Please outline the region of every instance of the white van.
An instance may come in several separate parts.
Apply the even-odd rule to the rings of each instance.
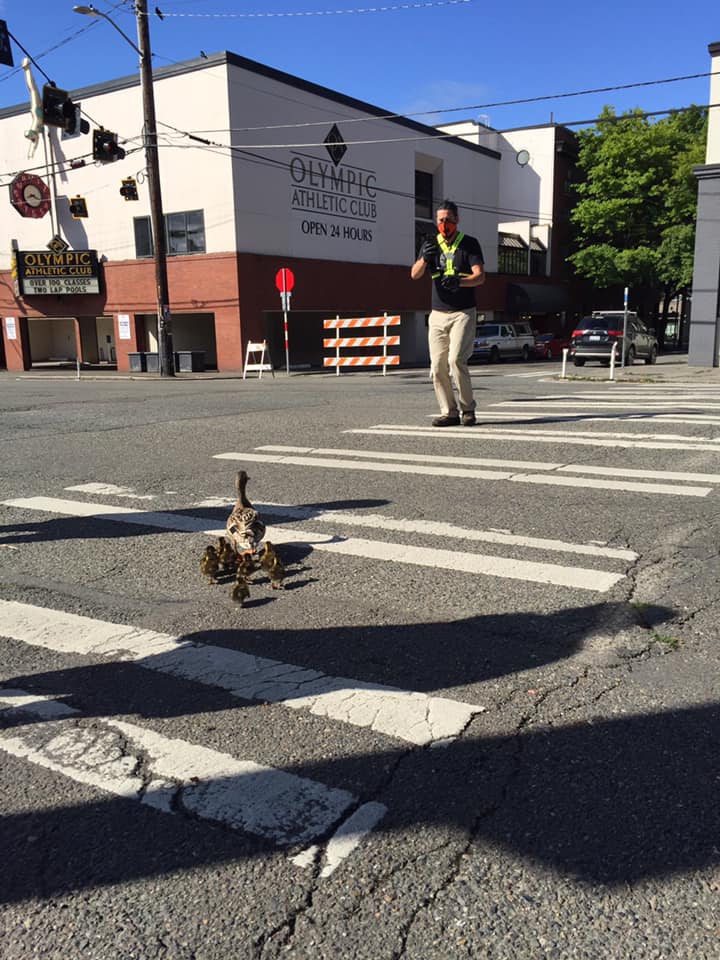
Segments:
[[[491,363],[497,362],[506,357],[519,357],[526,361],[532,359],[534,355],[535,338],[529,323],[523,321],[515,322],[484,323],[477,326],[473,352],[471,360],[487,360]]]

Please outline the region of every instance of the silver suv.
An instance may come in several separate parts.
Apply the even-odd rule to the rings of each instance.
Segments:
[[[529,323],[522,322],[483,323],[477,326],[474,347],[471,361],[485,359],[492,363],[497,362],[506,357],[520,357],[524,360],[531,360],[534,356],[535,338]]]

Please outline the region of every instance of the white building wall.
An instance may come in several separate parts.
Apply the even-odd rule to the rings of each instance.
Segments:
[[[437,165],[442,191],[475,210],[463,211],[463,229],[478,237],[489,260],[495,256],[498,159],[430,136],[410,127],[374,118],[343,125],[342,120],[368,116],[360,108],[324,96],[304,84],[293,85],[217,56],[191,63],[185,71],[154,79],[163,207],[165,213],[203,209],[207,252],[239,252],[382,264],[409,264],[414,257],[414,171],[418,156]],[[20,249],[43,249],[56,232],[76,248],[91,248],[111,261],[135,258],[133,218],[149,214],[142,132],[142,103],[139,79],[125,77],[110,89],[89,88],[76,97],[92,124],[115,131],[128,155],[122,160],[103,165],[92,161],[92,134],[61,141],[55,128],[45,132],[49,156],[61,161],[56,176],[50,174],[41,142],[33,159],[26,157],[29,143],[22,134],[30,125],[30,113],[0,118],[0,172],[33,170],[49,183],[54,180],[58,218],[24,219],[8,204],[0,205],[0,233],[16,240]],[[323,142],[335,122],[349,145],[339,164],[334,165]],[[89,217],[75,221],[68,212],[68,198],[79,195],[86,197]],[[127,202],[119,193],[122,178],[138,177],[139,202]],[[0,270],[10,267],[9,242],[0,247]],[[86,166],[71,170],[70,163],[85,156]],[[186,137],[188,132],[210,144]],[[299,123],[318,126],[278,126]]]
[[[439,180],[459,202],[486,207],[495,205],[498,158],[476,153],[394,123],[369,117],[358,109],[297,88],[289,97],[286,84],[231,67],[231,125],[235,131],[234,143],[241,147],[234,161],[238,222],[237,249],[270,254],[388,264],[410,263],[414,256],[414,174],[419,157],[439,168]],[[464,213],[464,229],[489,241],[494,232],[493,215],[482,211]],[[323,142],[335,123],[348,147],[338,165],[333,163]],[[238,132],[249,126],[293,124],[302,122],[312,126]],[[280,149],[261,149],[268,143],[288,145]]]
[[[720,164],[720,105],[709,110],[708,132],[705,164]],[[711,58],[710,97],[709,104],[720,104],[720,44],[712,44],[710,48]]]
[[[550,228],[552,224],[555,160],[555,126],[551,125],[498,132],[475,122],[462,122],[439,127],[443,130],[500,153],[496,208],[498,229],[519,233],[527,242],[532,234],[548,246],[550,241]],[[526,163],[520,164],[517,159],[523,150],[530,156]]]

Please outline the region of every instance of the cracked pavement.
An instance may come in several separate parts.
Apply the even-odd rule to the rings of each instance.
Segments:
[[[720,953],[720,802],[717,618],[720,521],[715,492],[695,498],[422,477],[303,472],[294,466],[252,464],[251,485],[282,524],[282,502],[294,526],[337,523],[340,535],[366,524],[366,536],[426,548],[439,536],[442,547],[523,559],[523,537],[544,562],[559,562],[550,544],[565,540],[587,551],[563,561],[620,577],[607,593],[290,548],[288,588],[277,596],[259,582],[242,611],[198,575],[203,536],[87,518],[44,516],[0,505],[0,602],[48,609],[69,619],[30,628],[5,605],[0,700],[2,838],[6,864],[0,918],[3,959],[96,960],[274,960],[447,960],[451,958],[715,960]],[[127,506],[127,496],[153,497],[146,509],[221,517],[232,473],[214,454],[264,443],[348,447],[347,429],[379,422],[420,423],[433,404],[421,374],[377,385],[376,379],[292,378],[270,384],[219,379],[171,384],[0,382],[0,399],[12,416],[0,430],[9,450],[1,498],[70,496],[64,489],[89,481],[106,485],[75,497]],[[714,452],[583,448],[582,462],[654,470],[716,471]],[[531,452],[520,442],[465,439],[433,441],[432,454],[568,461],[560,439]],[[512,380],[513,366],[473,372],[479,405],[587,386]],[[388,446],[363,436],[355,441],[362,450]],[[163,423],[162,464],[157,464],[157,423]],[[414,452],[416,439],[395,440],[399,451]],[[104,413],[114,400],[113,430],[105,430]],[[702,437],[713,430],[704,424],[686,430]],[[593,555],[600,542],[618,555]],[[469,529],[484,533],[468,547]]]

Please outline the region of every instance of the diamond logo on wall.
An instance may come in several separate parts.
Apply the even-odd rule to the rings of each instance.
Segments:
[[[336,124],[334,124],[326,137],[324,141],[327,150],[335,166],[338,165],[347,151],[347,147]]]

